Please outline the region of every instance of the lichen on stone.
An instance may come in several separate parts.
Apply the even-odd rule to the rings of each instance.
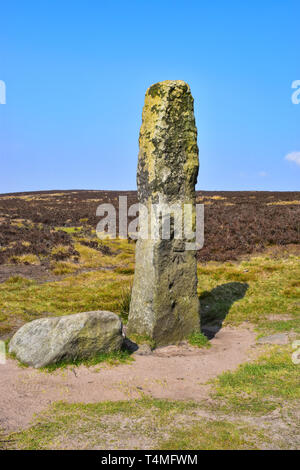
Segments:
[[[197,133],[194,115],[194,103],[189,86],[185,82],[168,80],[154,84],[146,92],[140,133],[137,178],[139,201],[148,207],[159,202],[182,205],[190,203],[195,205],[195,186],[197,179],[199,165],[198,156]],[[197,277],[195,252],[189,251],[179,252],[175,247],[174,235],[170,240],[138,240],[136,247],[136,267],[128,327],[128,331],[135,334],[146,335],[153,339],[156,344],[168,344],[186,337],[193,331],[199,331],[200,326],[199,311],[199,301],[197,295]],[[193,210],[192,219],[195,227],[195,212]]]

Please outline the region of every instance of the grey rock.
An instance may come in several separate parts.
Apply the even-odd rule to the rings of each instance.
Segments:
[[[18,330],[11,340],[9,346],[9,352],[14,354],[23,363],[38,368],[64,360],[82,359],[92,357],[99,353],[106,353],[120,350],[123,342],[122,331],[122,324],[118,316],[111,312],[103,311],[95,311],[91,312],[85,312],[61,317],[43,318],[27,323]]]
[[[277,334],[276,334],[259,338],[257,342],[259,344],[273,344],[284,345],[289,343],[289,338],[288,334],[284,333],[279,333]]]
[[[198,156],[197,135],[193,107],[193,98],[188,85],[182,81],[164,81],[151,86],[146,92],[142,126],[140,131],[137,179],[139,202],[145,206],[150,214],[153,205],[178,206],[183,209],[185,204],[192,204],[192,213],[191,220],[195,220],[195,186],[197,179],[199,163]],[[170,210],[166,216],[172,215],[173,224],[170,229],[171,235],[168,240],[161,236],[161,229],[167,222],[167,218],[162,217],[158,238],[139,238],[136,245],[136,259],[135,272],[127,331],[129,337],[136,335],[149,338],[158,346],[173,344],[188,337],[191,332],[200,331],[200,307],[197,292],[197,274],[196,251],[186,249],[185,240],[177,239],[174,235],[174,228],[180,216]]]
[[[151,355],[152,353],[151,347],[147,344],[141,344],[138,348],[134,353],[134,355],[139,355],[144,356]]]

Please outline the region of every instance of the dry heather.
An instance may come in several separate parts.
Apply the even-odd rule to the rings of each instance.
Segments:
[[[222,261],[236,259],[241,256],[261,251],[271,246],[283,247],[287,245],[300,243],[300,192],[197,192],[197,201],[205,205],[205,246],[198,254],[199,261]],[[70,234],[81,228],[87,232],[95,229],[99,220],[96,216],[96,209],[99,204],[108,202],[114,205],[118,215],[118,195],[127,195],[129,206],[137,201],[136,192],[90,191],[64,191],[54,192],[20,193],[0,196],[0,263],[6,263],[14,256],[30,253],[43,256],[48,255],[53,242],[69,246],[70,254],[74,256],[72,240],[60,233],[53,235],[53,231],[62,228]]]

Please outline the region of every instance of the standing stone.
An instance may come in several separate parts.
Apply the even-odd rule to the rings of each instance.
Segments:
[[[139,141],[139,150],[137,180],[139,202],[147,207],[149,215],[153,204],[179,204],[183,209],[183,204],[193,204],[192,218],[194,230],[195,220],[195,185],[197,181],[199,163],[198,156],[197,135],[193,107],[193,98],[188,85],[182,81],[165,81],[153,85],[146,91]],[[136,260],[135,273],[127,332],[129,336],[133,334],[150,338],[157,346],[175,343],[185,338],[191,333],[200,330],[200,308],[197,293],[197,274],[196,251],[185,250],[185,240],[174,236],[176,214],[170,212],[171,218],[171,239],[149,239],[138,239],[136,246]],[[160,234],[165,219],[161,219]]]

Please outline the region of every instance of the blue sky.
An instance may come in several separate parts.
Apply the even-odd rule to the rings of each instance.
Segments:
[[[286,0],[218,1],[161,1],[43,0],[10,1],[1,3],[0,54],[0,79],[6,83],[6,105],[0,105],[0,154],[1,160],[0,193],[8,192],[53,189],[135,189],[139,131],[145,90],[154,82],[169,79],[181,79],[189,82],[195,101],[195,113],[199,136],[200,168],[197,188],[207,190],[300,190],[300,106],[292,103],[292,82],[300,79],[299,42],[299,2]]]

